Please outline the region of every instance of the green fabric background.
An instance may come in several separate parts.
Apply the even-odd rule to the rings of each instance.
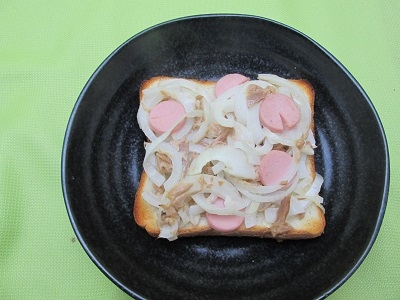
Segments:
[[[2,0],[0,4],[0,299],[129,299],[126,295],[102,274],[91,261],[77,240],[68,219],[62,194],[60,175],[61,150],[66,126],[77,97],[88,79],[100,63],[116,48],[130,37],[152,25],[178,17],[206,13],[240,13],[258,15],[276,20],[298,29],[318,42],[340,60],[360,83],[370,97],[380,116],[386,132],[391,154],[391,185],[386,215],[377,240],[365,261],[351,278],[328,299],[398,299],[400,295],[400,224],[399,213],[400,187],[399,126],[400,108],[399,100],[400,56],[400,1],[245,1],[241,0],[165,1],[161,0],[145,1],[12,1]]]

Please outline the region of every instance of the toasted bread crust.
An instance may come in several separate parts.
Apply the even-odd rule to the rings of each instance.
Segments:
[[[217,236],[221,235],[230,236],[245,236],[265,238],[273,238],[281,240],[288,239],[306,239],[320,236],[323,232],[326,224],[325,215],[321,208],[313,203],[307,208],[306,212],[302,218],[298,217],[288,223],[294,228],[277,236],[273,236],[270,227],[257,225],[247,229],[243,223],[237,230],[227,233],[223,233],[213,230],[204,219],[198,226],[188,225],[178,229],[178,237],[203,236]],[[133,213],[136,223],[147,231],[152,236],[157,237],[160,232],[157,222],[157,209],[148,204],[143,198],[142,194],[147,188],[151,188],[152,184],[147,175],[143,170],[135,198]],[[312,116],[311,120],[311,129],[314,134],[314,91],[311,85],[308,81],[295,79],[297,80],[290,80],[303,90],[309,101]],[[143,90],[150,87],[157,86],[162,80],[171,79],[171,77],[161,76],[157,76],[143,82],[140,88],[140,101],[143,97]],[[313,178],[316,177],[314,156],[307,156],[307,166]],[[216,83],[212,81],[203,81],[195,79],[189,79],[192,81],[202,85],[213,87]]]

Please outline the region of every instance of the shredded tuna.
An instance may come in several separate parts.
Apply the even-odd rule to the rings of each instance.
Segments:
[[[208,129],[207,133],[207,137],[214,140],[208,146],[212,147],[216,145],[225,144],[228,136],[233,133],[233,128],[224,127],[216,123],[210,123]]]
[[[277,213],[277,218],[273,225],[271,227],[271,233],[273,237],[278,237],[278,236],[288,232],[294,228],[291,225],[286,222],[286,218],[288,214],[290,207],[290,196],[287,196],[282,200]]]
[[[182,207],[183,207],[185,199],[190,196],[189,190],[191,189],[194,184],[195,183],[180,183],[175,186],[168,192],[167,196],[171,201],[171,205],[178,209]]]
[[[156,195],[160,195],[164,194],[165,190],[163,185],[159,187],[155,184],[153,182],[153,189],[156,193]]]
[[[285,152],[287,151],[289,147],[285,145],[281,144],[274,144],[272,149],[275,150],[285,151]]]
[[[182,165],[183,171],[182,169],[183,175],[184,176],[185,176],[191,163],[189,153],[189,143],[185,141],[182,141],[178,146],[180,154],[181,152],[182,154]]]
[[[202,168],[202,172],[203,174],[214,175],[212,168],[212,166],[213,166],[211,162],[209,162]]]
[[[264,210],[270,207],[275,207],[276,205],[275,203],[267,202],[263,203],[262,202],[259,206],[257,211],[260,212],[266,211]]]
[[[225,128],[217,123],[213,122],[208,125],[207,137],[213,139],[211,138],[216,138],[221,135],[224,129]]]
[[[176,217],[177,219],[178,214],[176,210],[173,206],[168,206],[162,205],[160,206],[164,209],[163,210],[161,214],[160,224],[158,225],[172,225],[175,221]]]
[[[233,128],[224,128],[224,129],[218,137],[211,143],[211,147],[220,144],[226,144],[227,137],[233,132]]]
[[[264,89],[259,86],[255,84],[251,84],[247,87],[246,92],[247,105],[250,109],[252,107],[264,99],[268,94],[275,93],[276,91],[275,87],[271,86],[268,86]]]
[[[166,154],[158,152],[155,153],[157,164],[157,168],[160,173],[165,175],[168,176],[172,173],[172,162],[170,158]]]
[[[179,215],[177,211],[185,205],[185,200],[189,197],[191,193],[189,192],[192,187],[195,183],[179,183],[170,190],[166,195],[171,201],[169,205],[159,205],[164,210],[161,212],[160,225],[172,225],[175,220],[179,220]]]

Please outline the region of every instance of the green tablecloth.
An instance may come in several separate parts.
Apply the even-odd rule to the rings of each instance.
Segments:
[[[400,1],[215,1],[88,1],[4,1],[0,2],[0,299],[128,299],[126,295],[102,274],[87,256],[77,240],[68,219],[61,190],[60,175],[61,152],[65,129],[72,109],[83,86],[99,64],[117,47],[133,35],[150,26],[174,18],[205,13],[237,13],[257,15],[273,19],[298,29],[318,42],[342,62],[360,83],[370,97],[380,116],[386,132],[391,154],[391,185],[387,211],[377,240],[365,261],[352,277],[328,299],[398,299],[400,295],[400,222],[399,218],[400,202],[400,163],[399,152],[400,84]]]

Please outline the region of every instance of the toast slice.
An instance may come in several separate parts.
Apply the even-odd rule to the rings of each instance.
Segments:
[[[272,75],[259,75],[257,80],[244,83],[219,97],[215,95],[216,82],[158,76],[143,82],[140,89],[140,106],[138,114],[139,123],[149,140],[145,144],[146,149],[145,166],[135,198],[133,214],[136,223],[154,237],[161,237],[173,240],[179,237],[212,235],[245,236],[272,238],[279,240],[313,238],[321,235],[325,227],[325,217],[322,203],[323,199],[318,195],[323,179],[315,170],[313,151],[315,147],[314,132],[314,90],[306,80],[288,80]],[[247,98],[250,84],[272,86],[275,92],[290,95],[296,102],[302,115],[294,135],[286,134],[287,129],[281,134],[264,129],[265,135],[261,142],[254,146],[260,149],[269,142],[272,148],[289,153],[296,159],[296,169],[289,181],[282,182],[282,188],[269,193],[247,192],[242,188],[248,185],[256,189],[263,186],[258,177],[254,179],[237,178],[228,171],[226,165],[217,166],[217,159],[210,161],[197,173],[193,171],[204,151],[211,148],[219,150],[240,145],[240,139],[235,134],[243,127],[226,128],[218,123],[219,134],[215,133],[212,128],[216,124],[215,111],[221,106],[214,103],[225,103],[220,99]],[[188,106],[193,99],[192,111],[187,112],[186,120],[192,119],[191,130],[183,128],[177,133],[168,132],[161,135],[154,134],[149,125],[149,111],[159,102],[171,98],[181,100],[184,105]],[[211,195],[219,193],[219,197],[225,197],[224,186],[235,190],[233,193],[248,204],[233,208],[230,213],[243,216],[244,220],[238,228],[226,232],[214,229],[210,226],[206,216],[208,205],[192,195],[204,195],[200,199],[213,202]],[[174,167],[174,155],[180,155],[183,165],[178,162],[179,172],[167,171],[162,164],[170,164],[170,169]],[[236,125],[239,118],[233,111],[224,114],[224,120],[233,120]],[[167,186],[167,182],[170,177],[179,178],[173,186]],[[247,157],[257,172],[257,158]],[[154,171],[163,176],[164,180],[156,183]],[[220,183],[221,192],[215,183],[214,179]],[[218,168],[215,175],[212,171],[212,167]],[[174,148],[169,151],[162,150],[171,146]],[[254,128],[253,124],[246,127]],[[281,199],[274,197],[282,195]]]

